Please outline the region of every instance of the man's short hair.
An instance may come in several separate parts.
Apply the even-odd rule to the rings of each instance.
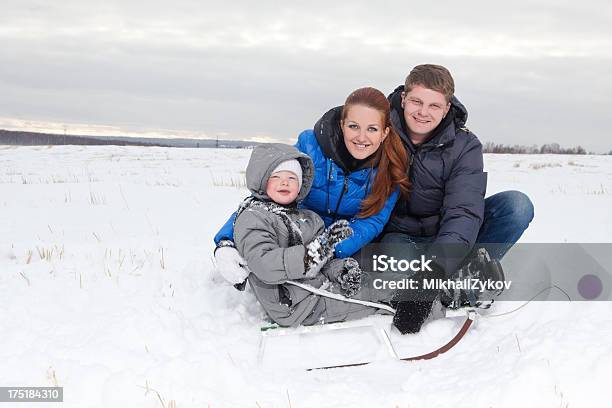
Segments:
[[[405,92],[410,92],[414,86],[420,85],[426,88],[434,90],[441,93],[445,96],[447,102],[449,102],[454,94],[454,81],[449,71],[443,66],[431,64],[422,64],[414,67],[405,80]]]

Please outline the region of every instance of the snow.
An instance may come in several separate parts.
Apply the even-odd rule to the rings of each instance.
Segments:
[[[297,349],[279,356],[276,364],[262,365],[257,362],[263,315],[251,292],[238,292],[214,275],[212,265],[213,235],[246,194],[243,177],[250,150],[235,150],[116,147],[45,147],[0,147],[0,386],[64,386],[64,407],[172,407],[325,407],[348,406],[429,407],[468,406],[475,407],[584,407],[604,405],[608,374],[612,366],[612,308],[609,302],[534,302],[511,314],[492,317],[520,306],[520,302],[503,302],[484,315],[453,350],[433,360],[406,363],[385,359],[364,367],[307,372],[293,364],[306,358],[310,351]],[[485,155],[485,165],[489,175],[488,195],[512,188],[528,193],[536,208],[536,218],[520,242],[612,242],[612,156]],[[406,336],[398,347],[412,354],[430,351],[454,335],[462,321],[448,318],[428,324],[419,335]],[[389,323],[382,316],[368,319],[376,325]],[[317,347],[334,347],[326,337]]]

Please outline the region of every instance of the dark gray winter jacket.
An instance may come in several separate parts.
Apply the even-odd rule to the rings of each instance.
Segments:
[[[251,206],[239,212],[234,225],[234,237],[236,246],[239,252],[245,259],[251,272],[248,278],[249,283],[261,305],[273,320],[283,326],[297,326],[309,316],[317,303],[318,297],[300,288],[283,283],[289,280],[298,280],[319,288],[324,280],[323,275],[312,280],[304,280],[304,265],[305,245],[324,230],[324,223],[318,215],[311,210],[299,209],[295,205],[289,208],[273,204],[266,194],[267,182],[274,168],[284,161],[297,158],[303,169],[303,181],[297,200],[303,199],[308,193],[313,180],[313,167],[312,160],[292,146],[281,144],[263,144],[254,149],[246,171],[247,186],[254,196],[269,207]],[[280,209],[289,217],[290,223],[284,222],[282,217],[274,212]]]
[[[389,97],[392,106],[391,119],[394,128],[398,133],[410,154],[410,179],[412,186],[409,198],[399,200],[384,232],[399,232],[420,237],[432,237],[435,244],[449,244],[455,249],[460,246],[464,255],[473,247],[483,221],[484,205],[487,177],[483,169],[483,157],[481,144],[475,135],[466,128],[467,109],[453,96],[449,112],[428,140],[416,147],[410,140],[401,105],[401,93],[405,87],[399,86]],[[449,274],[457,267],[461,257],[446,258],[438,261]]]

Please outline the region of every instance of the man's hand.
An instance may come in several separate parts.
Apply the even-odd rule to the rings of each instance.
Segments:
[[[227,244],[226,241],[221,241],[220,245],[216,248],[214,253],[215,263],[215,270],[228,282],[234,285],[243,283],[246,279],[250,272],[246,262],[240,255],[236,248],[231,244]]]

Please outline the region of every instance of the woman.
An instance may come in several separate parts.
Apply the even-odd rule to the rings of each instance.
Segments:
[[[336,246],[335,255],[339,258],[351,256],[381,233],[400,194],[407,194],[410,186],[407,175],[407,152],[390,123],[390,105],[383,93],[373,87],[359,88],[348,96],[344,105],[330,110],[317,122],[313,130],[306,130],[299,135],[296,147],[312,158],[314,165],[314,180],[310,192],[300,205],[313,211],[323,218],[326,226],[339,219],[349,220],[353,235]],[[248,274],[245,263],[233,246],[233,236],[232,225],[235,217],[235,213],[215,236],[215,257],[217,268],[225,279],[235,284],[242,284]]]

